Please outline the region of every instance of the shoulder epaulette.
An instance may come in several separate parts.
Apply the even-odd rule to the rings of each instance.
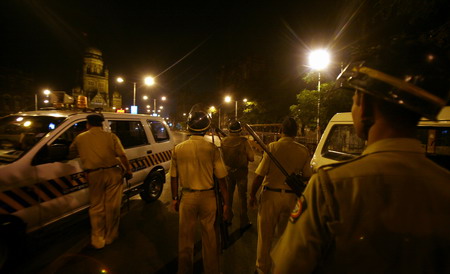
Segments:
[[[352,162],[357,161],[365,157],[367,154],[365,155],[361,155],[352,159],[346,160],[341,161],[324,165],[319,167],[319,169],[329,170],[346,164]]]

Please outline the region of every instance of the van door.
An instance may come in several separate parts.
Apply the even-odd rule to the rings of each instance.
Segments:
[[[108,123],[111,131],[117,135],[121,142],[126,152],[129,161],[132,166],[133,177],[129,182],[132,187],[142,183],[148,174],[148,170],[146,170],[150,165],[146,158],[152,153],[152,147],[143,126],[142,122],[138,119],[108,119]]]
[[[89,203],[88,186],[86,178],[81,166],[78,158],[67,160],[68,148],[76,136],[86,130],[86,119],[80,119],[69,124],[62,130],[55,134],[45,146],[43,146],[33,159],[32,164],[36,167],[38,180],[35,190],[40,199],[40,223],[34,225],[41,226],[57,220],[72,213],[88,207]]]
[[[172,155],[173,144],[173,140],[170,134],[170,132],[166,124],[161,121],[148,119],[147,122],[153,138],[155,143],[153,147],[153,153],[152,157],[155,163],[163,167],[167,172],[170,167],[170,162]]]

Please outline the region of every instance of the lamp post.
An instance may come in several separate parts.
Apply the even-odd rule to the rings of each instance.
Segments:
[[[155,97],[153,100],[154,109],[153,107],[153,111],[156,115],[157,109],[157,100]],[[167,97],[166,96],[162,96],[161,99],[161,101],[166,101]],[[160,108],[161,110],[161,107]]]
[[[238,100],[235,100],[235,117],[234,117],[237,122],[238,114]],[[232,100],[231,96],[226,96],[224,100],[226,103],[230,103]],[[245,97],[242,101],[245,103],[247,102],[247,100]]]
[[[155,82],[153,77],[149,76],[148,76],[144,78],[144,84],[148,86],[150,86],[154,85]],[[133,106],[136,106],[136,100],[137,82],[135,81],[133,81]],[[119,77],[115,80],[119,83],[123,83],[125,80],[123,79],[125,78]]]
[[[329,65],[330,61],[330,57],[329,53],[325,50],[323,49],[318,49],[320,50],[315,50],[309,53],[309,66],[318,72],[318,88],[317,86],[318,91],[317,112],[317,124],[316,128],[317,134],[317,143],[319,142],[320,136],[320,78],[321,76],[320,71],[324,69]]]
[[[38,93],[35,93],[35,109],[37,112],[38,108]],[[51,93],[51,91],[47,89],[45,89],[44,91],[43,89],[43,94],[48,98]],[[45,103],[48,103],[48,100],[46,100],[47,102]]]

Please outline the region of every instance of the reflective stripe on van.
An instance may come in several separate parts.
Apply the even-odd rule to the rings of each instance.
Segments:
[[[48,201],[87,187],[87,180],[84,171],[66,176],[38,183],[32,186],[21,187],[5,191],[0,193],[0,214],[14,213],[19,210],[30,207],[39,203]]]
[[[134,172],[140,170],[166,162],[171,160],[172,156],[172,150],[167,150],[169,151],[164,151],[159,153],[153,154],[147,156],[134,159],[130,160],[130,163],[132,167],[132,171]]]
[[[88,187],[88,183],[84,172],[80,172],[74,174],[38,183],[31,186],[20,187],[2,192],[0,192],[0,214],[10,214],[15,212],[38,204],[41,202],[45,202]],[[133,172],[151,167],[171,160],[172,156],[172,150],[169,150],[143,157],[130,160]]]

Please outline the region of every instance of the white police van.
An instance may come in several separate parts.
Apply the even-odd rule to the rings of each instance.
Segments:
[[[31,232],[89,207],[88,182],[78,159],[67,160],[68,148],[77,135],[86,130],[86,118],[89,112],[64,111],[51,110],[26,112],[10,115],[0,118],[0,257],[5,254],[13,234],[17,234],[21,231]],[[150,202],[158,199],[162,192],[165,181],[165,175],[168,171],[174,144],[172,135],[166,123],[161,118],[145,115],[102,113],[105,119],[103,126],[104,130],[114,132],[122,142],[133,170],[133,177],[124,188],[125,192],[138,190],[143,200]],[[0,269],[2,264],[2,257],[0,259]]]
[[[365,142],[356,135],[353,125],[352,117],[350,112],[338,113],[334,115],[328,124],[323,134],[312,158],[311,165],[314,170],[323,165],[345,160],[353,159],[361,154],[365,146]],[[422,118],[418,125],[417,136],[421,141],[427,156],[429,158],[438,164],[450,170],[450,107],[444,107],[439,114],[436,121],[432,121],[425,118]]]

